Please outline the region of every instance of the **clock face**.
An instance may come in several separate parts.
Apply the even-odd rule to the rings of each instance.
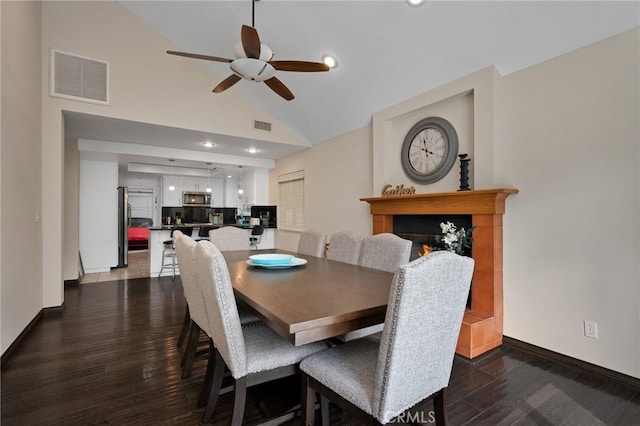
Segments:
[[[441,117],[430,117],[422,120],[415,124],[407,134],[403,143],[401,153],[401,164],[406,175],[413,181],[419,183],[433,183],[443,178],[451,169],[455,162],[458,150],[458,140],[456,132],[451,123]]]
[[[444,161],[447,150],[447,145],[445,141],[445,137],[437,128],[425,128],[418,133],[412,140],[409,147],[409,162],[412,168],[417,172],[423,174],[427,174],[437,169]]]

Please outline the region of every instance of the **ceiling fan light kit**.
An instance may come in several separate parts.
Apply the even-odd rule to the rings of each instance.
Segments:
[[[253,26],[243,25],[241,31],[241,41],[234,46],[235,59],[231,59],[200,54],[172,51],[167,51],[168,54],[192,58],[228,63],[233,74],[223,80],[213,89],[213,93],[219,93],[229,88],[242,79],[264,83],[281,97],[287,100],[294,100],[294,95],[275,75],[275,71],[312,72],[329,72],[330,66],[325,63],[291,60],[273,61],[274,53],[268,46],[260,42],[257,30]],[[252,3],[254,13],[255,0]],[[256,22],[252,18],[252,23]]]

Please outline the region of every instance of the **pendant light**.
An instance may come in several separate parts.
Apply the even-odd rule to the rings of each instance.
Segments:
[[[175,189],[175,187],[173,183],[173,162],[176,160],[172,159],[169,159],[169,162],[171,162],[171,175],[170,184],[168,188],[170,191],[174,191]]]
[[[211,194],[212,190],[210,182],[210,167],[212,163],[208,162],[209,163],[206,163],[208,167],[207,168],[208,173],[207,182],[206,192]]]

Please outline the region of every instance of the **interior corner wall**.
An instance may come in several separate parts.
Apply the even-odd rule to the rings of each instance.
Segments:
[[[0,1],[1,79],[0,192],[1,198],[0,209],[1,259],[0,263],[1,337],[1,349],[3,354],[36,315],[43,308],[42,271],[42,226],[41,219],[45,213],[42,209],[41,154],[40,32],[41,2],[12,2]]]
[[[635,377],[640,377],[640,243],[638,237],[640,230],[640,68],[640,30],[632,30],[504,77],[502,81],[503,143],[501,147],[505,182],[521,191],[508,199],[504,221],[504,334],[511,337]],[[598,325],[598,339],[586,338],[583,331],[583,320],[595,321]]]
[[[65,140],[64,157],[64,186],[65,202],[63,206],[64,211],[63,216],[64,223],[63,244],[63,279],[66,281],[73,280],[77,280],[79,276],[79,175],[80,157],[78,149],[78,141],[74,139]]]
[[[371,196],[372,192],[371,180],[372,170],[372,160],[371,127],[367,126],[341,135],[308,149],[277,160],[275,169],[271,170],[269,176],[269,204],[278,204],[278,176],[304,169],[305,215],[305,229],[314,229],[328,235],[344,230],[351,230],[366,236],[372,233],[372,220],[367,203],[358,199]],[[276,235],[276,247],[282,249],[296,251],[300,233],[278,229]]]

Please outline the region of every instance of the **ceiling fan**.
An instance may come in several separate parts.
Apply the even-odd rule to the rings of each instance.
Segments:
[[[213,93],[219,93],[227,89],[243,79],[265,83],[270,88],[283,98],[290,101],[295,98],[292,93],[275,75],[275,71],[316,72],[329,71],[329,66],[323,63],[292,60],[272,60],[274,55],[272,50],[260,41],[255,25],[255,0],[252,0],[252,26],[243,25],[241,31],[241,41],[234,46],[235,59],[231,59],[207,55],[174,51],[167,51],[168,54],[213,61],[229,63],[232,74],[221,82],[213,89]]]

